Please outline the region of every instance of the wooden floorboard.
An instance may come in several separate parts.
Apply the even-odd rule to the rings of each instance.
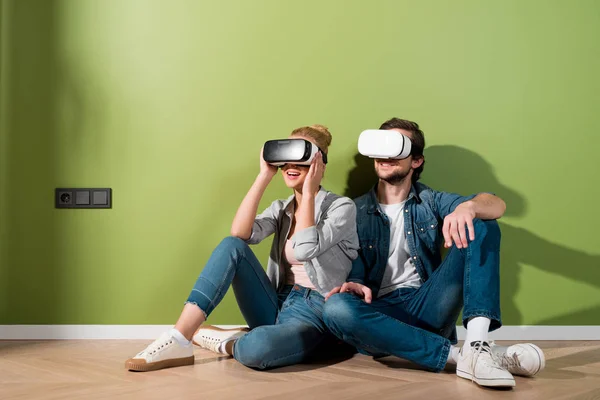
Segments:
[[[361,355],[329,363],[316,363],[283,368],[265,372],[254,371],[241,365],[231,358],[218,356],[212,352],[196,349],[196,365],[145,373],[135,373],[124,370],[124,361],[145,347],[149,341],[92,340],[70,341],[0,341],[0,400],[15,399],[85,399],[89,400],[104,399],[118,400],[123,399],[248,399],[353,399],[370,400],[403,399],[600,399],[600,341],[537,342],[546,354],[546,369],[534,378],[517,378],[517,388],[500,391],[481,388],[469,381],[457,377],[451,367],[440,373],[427,372],[406,361],[392,357],[377,360]]]

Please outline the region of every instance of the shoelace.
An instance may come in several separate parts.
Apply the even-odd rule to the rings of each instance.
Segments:
[[[514,370],[523,371],[520,361],[517,354],[513,352],[510,356],[506,352],[498,354],[493,351],[491,353],[493,359],[495,359],[502,368],[509,370]],[[495,346],[495,341],[490,341],[490,347]]]
[[[471,351],[475,351],[475,352],[472,357],[471,362],[471,369],[472,373],[471,376],[471,380],[473,381],[475,377],[475,369],[478,359],[479,361],[479,356],[484,349],[483,348],[482,342],[477,342],[473,344],[471,344]]]
[[[493,353],[490,346],[487,342],[475,342],[471,344],[471,351],[474,351],[471,362],[471,372],[472,370],[471,378],[472,382],[475,377],[475,368],[480,357],[481,353],[487,353],[490,357],[494,363],[491,367],[499,369],[503,369],[498,366],[499,362]]]
[[[207,348],[212,350],[216,352],[215,348],[217,350],[219,346],[221,341],[220,339],[215,338],[202,334],[200,337],[201,347]]]
[[[512,355],[505,354],[500,357],[500,365],[508,370],[515,370],[522,371],[522,368],[520,364],[520,361],[517,354],[513,353]]]
[[[519,357],[515,352],[510,355],[506,353],[500,354],[496,354],[492,353],[492,355],[497,361],[500,366],[505,369],[509,371],[522,373],[525,372],[520,363]]]
[[[173,338],[171,338],[167,341],[165,341],[162,337],[151,344],[146,348],[145,352],[149,354],[154,354],[158,351],[162,349],[166,346],[173,343]]]

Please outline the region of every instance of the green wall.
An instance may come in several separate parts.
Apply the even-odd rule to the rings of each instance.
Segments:
[[[369,175],[370,163],[355,157],[358,133],[394,115],[419,121],[429,141],[424,181],[441,189],[463,192],[494,191],[508,201],[507,215],[501,221],[505,246],[502,253],[502,303],[505,325],[600,325],[600,254],[597,231],[600,221],[597,211],[600,138],[600,50],[600,3],[594,0],[564,1],[322,1],[284,2],[277,0],[236,1],[82,0],[1,0],[0,117],[0,324],[172,324],[211,251],[227,233],[236,208],[258,171],[258,153],[264,140],[285,136],[298,126],[317,123],[328,125],[334,136],[324,186],[338,193],[359,193]],[[55,210],[53,203],[54,187],[113,187],[115,208],[109,210]],[[243,322],[231,292],[211,318],[212,323],[235,324]],[[289,194],[279,178],[267,191],[262,206]],[[266,266],[269,242],[255,248]]]

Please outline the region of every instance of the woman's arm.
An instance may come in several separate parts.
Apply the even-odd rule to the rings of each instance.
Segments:
[[[274,176],[277,172],[277,168],[265,162],[263,158],[261,149],[260,160],[260,172],[253,184],[244,198],[237,211],[231,226],[231,235],[244,240],[250,239],[258,208],[258,206],[266,188]]]
[[[303,185],[302,198],[296,214],[296,232],[315,225],[315,198],[320,188],[320,184],[324,173],[325,166],[322,160],[322,158],[320,151],[315,157],[309,169]]]
[[[303,229],[298,229],[292,238],[292,242],[294,247],[294,256],[300,261],[306,261],[320,255],[342,241],[346,241],[356,235],[356,208],[354,202],[347,198],[342,198],[335,201],[328,209],[326,218],[317,225],[313,225]],[[354,249],[354,255],[353,259],[357,257]],[[359,242],[356,238],[355,242]]]

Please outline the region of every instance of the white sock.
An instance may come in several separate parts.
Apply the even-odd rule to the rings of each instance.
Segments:
[[[467,329],[466,338],[464,343],[464,347],[470,348],[472,342],[481,341],[488,341],[488,333],[491,320],[485,317],[474,317],[469,320],[467,324]]]
[[[223,354],[228,355],[230,355],[229,354],[226,349],[227,344],[231,342],[231,341],[235,341],[239,338],[235,337],[237,338],[231,338],[227,340],[226,340],[219,345],[218,351]]]
[[[219,353],[223,354],[227,354],[226,349],[226,344],[230,341],[223,341],[219,346]]]
[[[448,358],[447,363],[452,364],[457,364],[460,351],[460,348],[456,346],[452,345],[451,346],[450,350],[448,354]]]
[[[191,342],[185,338],[185,336],[175,328],[172,328],[170,332],[171,336],[175,338],[179,344],[183,346],[187,346],[190,345]]]

